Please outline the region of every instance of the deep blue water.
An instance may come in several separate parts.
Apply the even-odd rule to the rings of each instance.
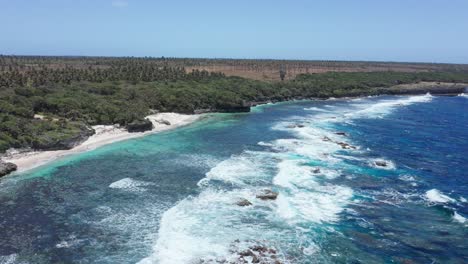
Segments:
[[[386,96],[369,98],[284,103],[256,107],[248,114],[219,114],[184,128],[106,146],[100,149],[61,160],[27,173],[9,176],[0,181],[0,263],[215,263],[240,260],[239,253],[258,244],[274,250],[260,258],[268,263],[278,258],[282,263],[468,263],[468,257],[468,118],[468,99],[464,97],[434,97],[426,95],[407,97]],[[261,200],[255,196],[266,188],[279,193],[276,200]],[[235,204],[241,199],[246,199],[253,204],[242,208]],[[348,143],[351,149],[343,149],[338,143]]]

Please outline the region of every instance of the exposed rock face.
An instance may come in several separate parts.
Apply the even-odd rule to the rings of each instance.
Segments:
[[[278,194],[278,193],[268,189],[264,190],[263,190],[255,196],[258,198],[262,200],[275,200],[277,198]]]
[[[4,176],[12,172],[17,170],[17,165],[9,162],[6,162],[0,161],[0,177]]]
[[[134,121],[131,123],[127,124],[126,129],[127,127],[128,132],[132,132],[130,133],[137,132],[141,132],[148,131],[153,129],[153,125],[151,121],[147,119],[143,119],[145,120],[138,121]]]
[[[243,207],[252,205],[252,203],[248,200],[244,198],[240,199],[235,203],[239,206],[242,206]]]

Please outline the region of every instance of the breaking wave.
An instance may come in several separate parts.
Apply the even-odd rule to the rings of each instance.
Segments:
[[[340,221],[348,206],[353,203],[359,203],[352,188],[332,181],[352,168],[345,160],[353,159],[353,153],[362,151],[361,147],[354,144],[348,134],[336,131],[335,124],[343,122],[350,122],[354,119],[363,118],[381,118],[398,107],[432,100],[432,96],[428,94],[421,96],[402,97],[397,99],[372,101],[372,97],[352,101],[344,106],[331,106],[326,109],[315,107],[305,108],[304,111],[317,113],[304,117],[294,116],[275,124],[271,129],[287,131],[292,137],[258,142],[261,151],[246,150],[215,165],[198,184],[200,191],[198,195],[186,198],[164,213],[160,225],[158,237],[153,249],[153,254],[144,259],[139,263],[233,263],[241,257],[250,261],[257,257],[251,248],[260,248],[264,251],[272,252],[269,257],[287,263],[300,263],[319,253],[321,249],[316,236],[318,231]],[[397,167],[391,160],[367,160],[368,166],[392,170]],[[426,193],[428,199],[435,202],[452,201],[449,197],[435,191]],[[237,253],[248,248],[253,255],[245,256]],[[122,184],[113,184],[119,186],[131,186],[126,188],[134,188],[135,183],[128,184],[125,180]],[[259,195],[266,190],[272,196],[267,198]],[[298,256],[292,262],[286,255]]]

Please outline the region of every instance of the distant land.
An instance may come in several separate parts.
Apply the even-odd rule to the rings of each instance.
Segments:
[[[332,97],[364,96],[386,94],[418,94],[430,92],[436,94],[462,94],[468,85],[468,65],[460,64],[342,61],[259,60],[239,59],[162,58],[51,56],[2,56],[0,58],[0,154],[11,148],[34,150],[59,150],[72,148],[96,133],[92,127],[98,125],[118,125],[132,132],[141,132],[154,129],[154,125],[146,116],[161,112],[172,112],[184,114],[197,114],[209,112],[249,112],[251,106],[264,103],[300,99],[324,99]]]
[[[293,79],[299,74],[315,73],[338,72],[380,72],[384,71],[409,72],[450,71],[464,71],[468,72],[468,64],[433,63],[421,62],[396,62],[374,61],[346,61],[324,60],[286,60],[264,59],[241,59],[219,58],[182,58],[160,57],[107,57],[85,56],[14,56],[0,55],[3,62],[0,67],[4,67],[8,64],[4,62],[10,58],[14,58],[21,59],[24,66],[35,67],[46,65],[51,68],[56,69],[67,67],[85,68],[90,67],[105,69],[109,67],[112,63],[120,60],[135,59],[151,61],[154,65],[173,67],[184,67],[187,72],[194,70],[213,72],[221,72],[228,76],[237,76],[252,79],[266,81],[279,81],[281,76],[277,73],[282,66],[287,72],[285,79],[289,80]]]

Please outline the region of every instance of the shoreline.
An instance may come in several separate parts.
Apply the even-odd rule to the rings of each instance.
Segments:
[[[154,128],[149,131],[132,133],[115,125],[99,125],[91,127],[97,132],[83,142],[72,148],[67,150],[39,151],[14,152],[0,157],[0,161],[17,164],[17,170],[12,174],[21,173],[33,169],[51,162],[63,157],[90,151],[103,146],[117,142],[140,137],[173,129],[193,123],[212,111],[207,111],[194,114],[164,113],[160,113],[146,116],[153,124]],[[255,102],[249,102],[249,109],[253,107],[284,102],[292,102],[304,100],[314,100],[347,99],[378,95],[401,95],[406,96],[430,93],[431,95],[450,96],[455,96],[466,91],[468,84],[462,83],[421,82],[413,84],[401,84],[390,87],[379,87],[379,94],[372,94],[366,95],[322,98],[318,97],[311,98],[301,97],[286,98],[282,100],[274,100]],[[170,125],[167,125],[162,121],[169,121]]]
[[[152,130],[143,132],[135,132],[131,133],[126,130],[115,125],[102,125],[92,126],[96,133],[83,142],[72,148],[67,150],[39,151],[32,151],[12,153],[8,154],[1,158],[2,161],[17,164],[17,170],[13,173],[11,175],[28,171],[67,156],[87,152],[109,144],[135,138],[143,137],[148,135],[170,130],[191,124],[199,120],[205,115],[201,114],[187,115],[189,114],[167,113],[158,113],[146,117],[152,122],[154,127]],[[171,124],[167,125],[161,121],[167,121]]]
[[[434,96],[457,96],[464,93],[467,93],[468,89],[468,83],[442,82],[419,82],[421,83],[404,84],[400,84],[388,87],[375,87],[372,89],[378,89],[377,93],[362,94],[353,96],[325,97],[293,97],[280,100],[276,100],[256,101],[250,102],[250,107],[254,107],[271,104],[290,102],[313,100],[347,99],[360,98],[370,96],[378,96],[391,95],[400,96],[423,95],[428,93]]]

